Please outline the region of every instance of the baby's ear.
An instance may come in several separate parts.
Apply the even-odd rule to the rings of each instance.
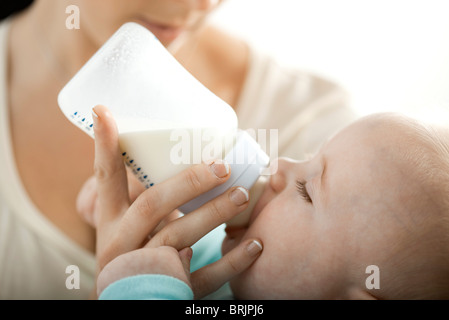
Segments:
[[[353,287],[349,289],[346,296],[348,300],[378,300],[378,298],[377,298],[365,290],[364,290],[361,288],[357,287]]]

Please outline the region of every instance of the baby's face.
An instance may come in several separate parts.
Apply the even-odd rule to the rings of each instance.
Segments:
[[[379,121],[369,118],[357,122],[346,128],[329,141],[313,159],[301,162],[284,159],[279,159],[277,172],[271,179],[252,214],[248,228],[228,230],[222,249],[225,254],[245,238],[260,238],[265,246],[262,254],[250,268],[230,283],[236,298],[247,299],[303,299],[361,298],[372,295],[382,297],[382,283],[380,290],[366,290],[365,281],[371,275],[365,271],[369,265],[378,265],[382,279],[387,277],[391,269],[389,265],[390,257],[395,256],[405,239],[397,236],[405,229],[412,230],[417,221],[411,222],[403,205],[415,194],[413,183],[407,183],[408,172],[394,156],[398,135],[394,134],[394,128],[385,129],[378,125]]]

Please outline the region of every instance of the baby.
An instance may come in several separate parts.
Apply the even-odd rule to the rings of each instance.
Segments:
[[[234,299],[449,299],[449,186],[449,136],[446,131],[421,124],[414,120],[397,114],[373,114],[359,120],[341,131],[328,141],[312,159],[305,161],[278,159],[278,171],[271,178],[253,211],[248,226],[243,228],[228,228],[221,247],[223,256],[248,239],[261,239],[252,246],[263,244],[263,250],[255,261],[250,267],[229,281]],[[156,268],[145,262],[144,249],[123,254],[106,265],[98,279],[100,298],[116,297],[114,291],[126,287],[130,298],[142,297],[137,293],[133,296],[133,274],[159,273],[158,286],[165,286],[159,279],[165,274],[163,262]],[[189,286],[179,287],[169,281],[165,283],[173,293],[173,298],[187,299],[194,297],[189,292]],[[144,286],[151,286],[152,276],[138,278],[138,291]],[[185,276],[178,277],[178,282],[189,283],[189,269],[185,268]],[[219,247],[209,239],[201,248]],[[142,298],[160,298],[158,292]],[[173,264],[167,263],[165,268],[172,268]],[[171,293],[161,298],[171,298]],[[223,229],[215,229],[218,234]]]

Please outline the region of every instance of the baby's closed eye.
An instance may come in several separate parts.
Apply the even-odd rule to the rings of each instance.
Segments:
[[[307,190],[306,185],[306,181],[297,179],[299,180],[296,181],[296,187],[300,196],[307,202],[311,203],[311,204],[313,203],[311,198]]]

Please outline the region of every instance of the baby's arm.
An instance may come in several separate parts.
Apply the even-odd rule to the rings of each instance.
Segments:
[[[193,292],[187,284],[179,279],[164,275],[150,274],[144,274],[127,277],[113,283],[105,289],[99,297],[100,300],[184,300],[193,300]]]
[[[192,251],[189,247],[179,252],[170,247],[159,247],[157,248],[146,248],[135,250],[119,256],[106,265],[98,277],[97,283],[99,299],[110,299],[114,300],[131,299],[157,299],[184,300],[193,299],[193,292],[190,286],[189,275],[190,275],[189,268]]]
[[[189,247],[178,252],[173,248],[169,247],[148,248],[140,249],[121,255],[107,264],[98,277],[98,291],[100,299],[180,299],[185,300],[194,298],[199,299],[215,291],[235,276],[249,267],[259,255],[262,249],[259,241],[249,240],[243,242],[224,257],[191,273],[190,272],[190,263],[193,252]]]

